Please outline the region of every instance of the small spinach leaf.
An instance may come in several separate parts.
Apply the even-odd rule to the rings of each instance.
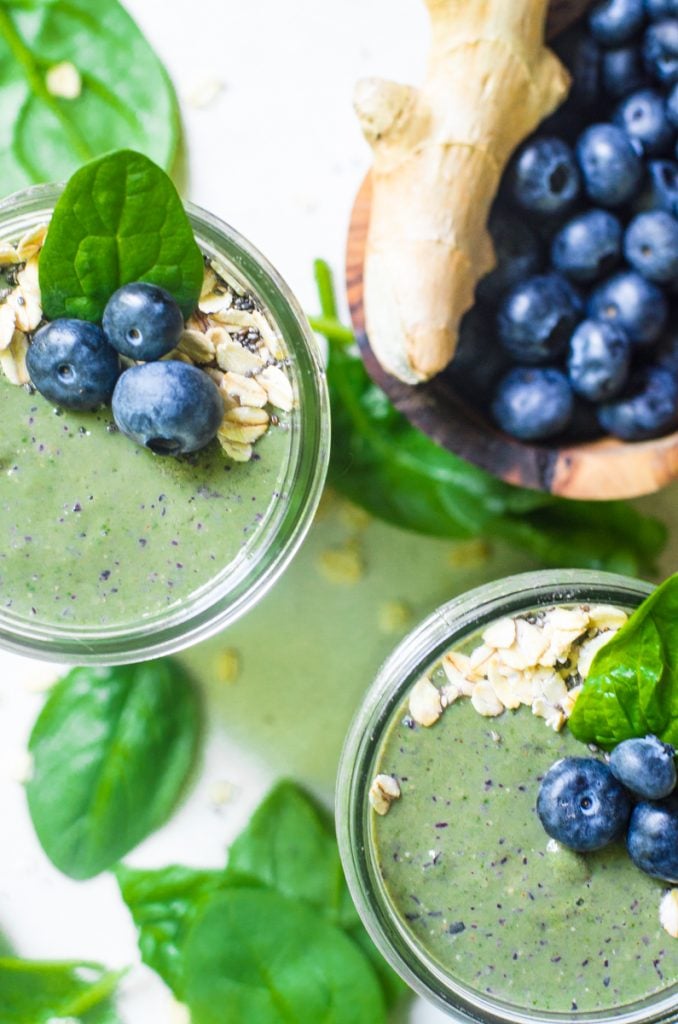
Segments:
[[[120,1024],[111,999],[122,974],[108,971],[99,965],[90,963],[25,961],[13,958],[0,958],[0,1007],[2,1024],[51,1024],[60,1019],[76,1019],[84,1024]]]
[[[380,984],[386,1007],[389,1011],[411,992],[410,988],[390,966],[379,951],[361,923],[345,932],[358,946],[369,961]]]
[[[166,71],[131,17],[117,0],[52,0],[33,0],[29,3],[1,0],[0,7],[0,105],[3,127],[0,143],[0,178],[4,195],[34,183],[66,179],[81,164],[114,148],[135,147],[169,170],[175,158],[180,128],[177,100]],[[48,69],[65,61],[75,65],[83,85],[77,98],[61,98],[49,92],[46,81]]]
[[[47,318],[72,317],[96,322],[101,320],[106,303],[116,289],[129,282],[146,281],[163,287],[174,297],[187,318],[194,309],[202,286],[204,264],[189,221],[175,187],[164,171],[142,154],[123,150],[95,160],[76,171],[68,182],[56,205],[39,261],[39,274],[43,307]]]
[[[669,578],[648,597],[630,617],[627,622],[594,657],[588,676],[568,723],[573,734],[582,741],[609,748],[628,738],[654,733],[665,742],[678,745],[678,574]]]
[[[54,687],[34,727],[29,746],[34,759],[34,773],[26,788],[32,821],[44,850],[56,867],[74,879],[88,879],[112,865],[166,820],[183,790],[195,758],[200,728],[196,694],[182,666],[168,658],[144,663],[110,668],[75,668]]]
[[[343,933],[322,919],[314,910],[271,891],[241,888],[221,893],[209,902],[188,937],[186,949],[186,997],[194,1024],[223,1024],[227,1007],[229,1024],[337,1024],[378,1024],[385,1019],[384,1003],[378,983],[365,958]]]

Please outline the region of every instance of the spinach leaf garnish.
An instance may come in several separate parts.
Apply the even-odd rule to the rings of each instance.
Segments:
[[[122,150],[88,163],[73,174],[56,204],[39,262],[39,275],[43,307],[47,318],[71,317],[100,322],[106,302],[118,287],[134,281],[149,282],[163,287],[174,297],[187,318],[197,305],[203,279],[204,264],[187,215],[173,183],[163,170],[140,153]]]
[[[166,169],[172,167],[181,128],[175,91],[162,64],[131,17],[117,0],[33,0],[29,3],[0,0],[0,101],[3,129],[0,145],[0,178],[4,195],[34,183],[65,179],[83,163],[113,149],[130,147],[140,150]],[[73,99],[51,95],[46,80],[49,69],[63,62],[71,62],[81,75],[82,93]]]
[[[568,723],[573,734],[582,741],[610,748],[628,738],[654,734],[667,743],[678,745],[678,573],[668,579],[651,594],[630,617],[626,623],[594,657],[589,673]]]
[[[309,321],[329,342],[328,379],[332,413],[332,449],[329,478],[334,487],[373,515],[402,528],[429,535],[457,539],[481,536],[511,543],[543,563],[563,567],[585,567],[605,569],[630,574],[652,571],[666,540],[667,530],[659,521],[642,515],[627,503],[571,501],[509,485],[443,449],[411,425],[369,377],[351,343],[353,334],[338,320],[329,266],[316,260],[316,275],[323,316]]]
[[[59,1020],[77,1020],[84,1024],[121,1024],[112,1000],[122,972],[113,972],[93,963],[28,961],[8,957],[0,959],[0,1004],[3,1024],[54,1024]]]
[[[76,879],[87,879],[110,867],[167,819],[181,794],[194,763],[200,731],[200,719],[196,693],[182,666],[169,659],[109,668],[75,668],[56,684],[37,720],[28,745],[34,759],[34,773],[26,788],[32,822],[45,852],[59,870]]]

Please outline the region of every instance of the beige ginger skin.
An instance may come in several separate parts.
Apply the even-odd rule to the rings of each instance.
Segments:
[[[569,74],[543,42],[548,0],[425,0],[431,18],[431,46],[425,79],[420,89],[372,78],[358,82],[354,104],[364,133],[374,152],[372,205],[364,269],[366,324],[371,346],[384,370],[412,385],[431,378],[448,364],[454,355],[461,319],[473,303],[476,283],[495,266],[494,250],[486,225],[503,171],[514,149],[568,95]]]

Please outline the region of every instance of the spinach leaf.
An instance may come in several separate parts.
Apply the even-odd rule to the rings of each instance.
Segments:
[[[626,739],[654,733],[667,743],[678,745],[678,573],[667,580],[650,595],[630,617],[628,621],[594,657],[589,674],[568,723],[571,730],[578,739],[608,748]]]
[[[39,273],[43,307],[47,318],[71,317],[100,322],[107,301],[116,289],[129,282],[146,281],[163,287],[176,299],[186,318],[194,311],[202,285],[204,264],[188,218],[173,183],[162,169],[140,153],[122,150],[88,163],[72,175],[56,205],[39,262]]]
[[[177,100],[167,73],[133,20],[116,0],[41,0],[0,0],[0,105],[3,127],[0,144],[0,178],[4,195],[34,183],[66,179],[80,164],[115,148],[133,147],[139,149],[165,168],[170,168],[175,158],[180,128]],[[66,60],[76,66],[83,81],[80,95],[70,100],[54,96],[48,90],[45,77],[50,68]]]
[[[425,534],[454,539],[484,536],[512,543],[545,564],[606,569],[631,574],[650,572],[666,541],[666,528],[656,520],[641,515],[630,505],[620,502],[576,502],[508,485],[435,444],[408,422],[377,386],[372,383],[356,351],[346,343],[346,328],[337,321],[329,267],[319,260],[316,267],[323,317],[310,320],[329,340],[328,380],[332,414],[332,448],[329,478],[334,487],[375,516],[402,528]]]
[[[194,1024],[222,1024],[227,1013],[229,1024],[339,1024],[379,1024],[386,1015],[381,991],[369,964],[348,938],[309,907],[268,890],[240,888],[221,893],[209,902],[192,930],[186,944],[186,998]]]
[[[181,665],[167,658],[145,663],[108,668],[75,668],[56,684],[35,724],[28,746],[34,758],[34,775],[27,785],[29,809],[37,835],[48,857],[63,872],[76,880],[90,878],[113,864],[166,820],[183,790],[195,758],[199,734],[199,712],[195,692]]]
[[[25,961],[13,958],[0,958],[0,1013],[3,1024],[51,1024],[62,1019],[76,1019],[83,1024],[121,1024],[111,1000],[122,974],[108,971],[99,965],[91,963]]]
[[[379,951],[361,923],[345,932],[358,946],[369,961],[382,988],[382,993],[387,1009],[391,1010],[406,996],[411,994],[410,988],[390,966]]]
[[[332,827],[326,820],[323,812],[303,790],[290,781],[281,781],[270,793],[255,812],[247,826],[229,848],[228,869],[257,878],[265,885],[290,898],[309,903],[330,920],[343,926],[354,926],[359,920],[347,889]]]

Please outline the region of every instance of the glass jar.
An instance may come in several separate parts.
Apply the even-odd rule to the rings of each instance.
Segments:
[[[310,527],[324,484],[329,456],[330,430],[326,380],[315,339],[303,313],[287,285],[265,258],[232,227],[189,203],[186,208],[198,244],[206,258],[218,260],[232,278],[257,299],[280,336],[297,403],[289,416],[287,454],[276,480],[276,490],[232,560],[223,565],[216,559],[212,578],[200,579],[187,597],[124,620],[103,624],[78,622],[77,612],[62,622],[53,617],[13,612],[11,586],[0,586],[0,647],[33,657],[82,664],[109,664],[137,661],[172,652],[203,639],[229,625],[261,599],[288,565]],[[48,222],[62,187],[57,185],[40,185],[13,195],[0,204],[0,240],[15,242],[29,229]],[[0,470],[0,508],[11,501],[7,462]],[[3,424],[5,455],[11,451],[11,424]],[[228,516],[224,509],[224,530],[228,530]],[[238,463],[232,469],[232,476],[238,472]]]
[[[631,611],[654,589],[649,584],[617,575],[594,571],[552,570],[513,576],[475,589],[444,604],[403,640],[381,668],[351,726],[341,757],[336,794],[337,827],[340,853],[352,897],[365,926],[384,957],[411,987],[459,1021],[531,1023],[541,1021],[612,1024],[678,1020],[678,985],[667,980],[667,987],[644,999],[610,1011],[564,1012],[532,1010],[486,994],[454,978],[426,949],[399,912],[384,882],[373,835],[374,814],[368,800],[368,790],[379,769],[379,755],[390,728],[396,723],[403,725],[403,704],[415,682],[451,648],[458,648],[496,619],[559,604],[609,604]],[[491,726],[492,719],[478,719]]]

